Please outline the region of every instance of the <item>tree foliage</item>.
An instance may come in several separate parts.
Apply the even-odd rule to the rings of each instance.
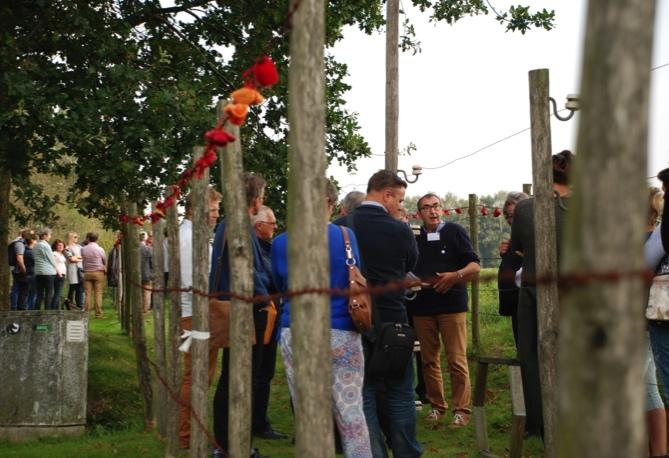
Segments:
[[[288,45],[290,28],[288,0],[249,0],[242,2],[224,2],[209,0],[178,0],[170,7],[157,0],[17,0],[0,5],[0,107],[0,171],[12,173],[17,198],[33,211],[32,218],[46,222],[55,217],[51,209],[61,198],[78,207],[83,214],[101,219],[109,227],[115,227],[121,193],[138,202],[157,199],[190,163],[192,147],[203,142],[201,135],[215,123],[215,103],[241,84],[241,73],[261,54],[268,54],[276,63],[282,78],[266,95],[267,101],[250,114],[241,134],[246,169],[263,173],[268,181],[268,204],[283,212],[287,187],[287,77],[289,61]],[[358,119],[345,106],[347,67],[326,51],[327,91],[327,160],[336,161],[353,171],[356,159],[370,155],[369,146],[359,132]],[[342,37],[343,26],[353,25],[368,33],[382,29],[384,21],[382,0],[334,0],[329,2],[326,25],[326,43],[329,48]],[[466,15],[489,12],[480,0],[412,0],[421,10],[430,9],[433,19],[454,22]],[[497,16],[508,22],[507,29],[525,31],[531,25],[550,28],[552,13],[540,14],[518,7]],[[33,172],[77,177],[66,196],[44,198],[39,185],[28,180]],[[406,22],[402,48],[411,49],[414,29]],[[221,175],[213,169],[211,177],[216,182]]]

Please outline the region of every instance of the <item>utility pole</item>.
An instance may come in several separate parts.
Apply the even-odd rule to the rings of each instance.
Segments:
[[[385,169],[396,172],[398,168],[399,141],[398,137],[399,115],[399,0],[387,0],[386,49],[386,104],[385,111],[386,115],[385,136]]]

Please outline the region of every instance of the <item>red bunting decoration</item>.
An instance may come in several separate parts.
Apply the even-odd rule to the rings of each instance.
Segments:
[[[444,209],[443,212],[445,216],[449,216],[450,214],[450,213],[449,209]]]
[[[484,206],[484,207],[481,208],[480,212],[482,216],[487,216],[488,214],[488,208]]]
[[[257,59],[255,63],[242,74],[245,85],[229,94],[233,102],[224,107],[224,113],[223,117],[212,130],[205,133],[206,148],[203,156],[197,160],[193,168],[189,168],[182,173],[171,193],[165,200],[156,203],[156,210],[148,215],[131,217],[123,214],[119,215],[119,222],[126,224],[132,219],[133,224],[142,226],[149,219],[153,225],[165,216],[166,209],[174,204],[181,195],[181,189],[187,186],[193,177],[201,179],[205,170],[213,165],[217,158],[217,148],[225,147],[228,143],[236,141],[235,137],[222,128],[226,121],[239,126],[244,124],[250,105],[257,105],[263,103],[265,99],[256,88],[261,87],[269,88],[278,82],[279,78],[275,63],[265,55]]]
[[[455,208],[454,211],[459,215],[463,214],[462,213],[462,209],[459,207],[457,208]]]
[[[499,217],[502,213],[500,209],[499,208],[495,208],[493,212],[493,217]]]

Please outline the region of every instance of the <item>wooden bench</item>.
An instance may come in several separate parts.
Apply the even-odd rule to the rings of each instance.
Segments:
[[[488,370],[489,365],[494,364],[508,366],[512,406],[512,421],[509,451],[508,458],[521,458],[526,416],[520,367],[520,363],[517,359],[513,359],[479,356],[473,399],[473,415],[477,448],[480,456],[491,458],[500,458],[491,452],[488,439],[485,406],[485,398]]]

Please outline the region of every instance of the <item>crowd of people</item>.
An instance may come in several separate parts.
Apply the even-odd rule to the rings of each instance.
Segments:
[[[430,406],[423,420],[430,425],[445,423],[452,428],[467,427],[471,414],[471,387],[467,356],[467,283],[480,272],[480,260],[464,227],[444,219],[440,199],[434,192],[423,195],[416,204],[422,225],[410,225],[403,204],[407,183],[391,171],[381,170],[369,179],[366,193],[354,191],[343,198],[337,219],[331,218],[339,200],[335,186],[325,179],[324,228],[328,237],[330,288],[348,288],[350,264],[359,265],[370,287],[416,278],[421,283],[410,291],[391,289],[373,296],[373,329],[360,333],[350,315],[347,296],[330,297],[333,414],[337,448],[347,457],[387,457],[389,449],[394,457],[420,457],[423,451],[417,436],[417,405]],[[8,248],[14,281],[12,310],[61,309],[95,311],[96,317],[102,316],[101,301],[108,261],[93,232],[80,246],[76,232],[67,233],[66,242],[51,239],[51,229],[43,228],[36,232],[26,228]],[[510,317],[522,375],[526,414],[526,434],[543,437],[543,417],[539,373],[534,225],[534,198],[514,191],[508,194],[502,213],[511,228],[510,239],[500,241],[501,262],[498,275],[499,314]],[[271,383],[275,374],[277,351],[283,359],[291,400],[298,396],[295,384],[291,322],[291,300],[287,299],[253,304],[254,331],[252,353],[252,436],[268,439],[287,439],[286,435],[274,429],[268,414]],[[253,257],[253,295],[262,296],[289,291],[288,232],[275,236],[277,221],[272,209],[264,205],[266,186],[261,176],[247,173],[244,181]],[[669,384],[669,303],[665,305],[667,317],[649,316],[645,380],[647,391],[648,451],[651,457],[667,456],[667,421],[655,371],[666,394]],[[227,328],[226,315],[214,307],[210,312],[211,339],[208,366],[209,384],[215,381],[220,349],[223,355],[213,402],[213,423],[216,442],[215,457],[225,456],[229,442],[228,431],[230,371],[229,341],[218,330]],[[646,251],[647,266],[659,277],[669,274],[669,217],[668,202],[661,197],[669,181],[669,168],[657,174],[663,189],[650,188]],[[411,326],[420,345],[415,364],[411,355],[389,354],[401,366],[391,374],[378,376],[368,368],[380,330],[386,324]],[[216,233],[209,248],[210,271],[209,282],[210,294],[230,290],[229,253],[225,219],[219,222],[220,194],[209,186],[207,196],[209,228]],[[181,326],[187,338],[192,330],[193,237],[192,204],[189,195],[179,231],[181,286]],[[559,258],[562,226],[569,206],[572,153],[567,150],[553,156],[553,185]],[[181,448],[190,447],[191,354],[185,347],[179,435]],[[151,309],[152,267],[152,242],[149,233],[140,233],[141,276],[145,313]],[[440,353],[443,344],[450,384],[450,398],[445,393]],[[264,456],[248,443],[251,458]],[[165,245],[165,281],[168,275],[167,241]],[[61,300],[65,282],[70,286],[65,301]]]
[[[98,234],[90,231],[83,242],[79,245],[78,234],[74,232],[67,233],[66,242],[60,239],[51,240],[53,231],[46,226],[37,230],[27,228],[20,231],[19,236],[8,245],[8,259],[13,279],[10,310],[26,311],[31,310],[58,310],[62,309],[84,311],[90,311],[93,302],[98,319],[102,314],[101,308],[106,269],[106,255],[104,249],[98,245]],[[68,288],[67,296],[63,297],[64,289],[67,282]]]

